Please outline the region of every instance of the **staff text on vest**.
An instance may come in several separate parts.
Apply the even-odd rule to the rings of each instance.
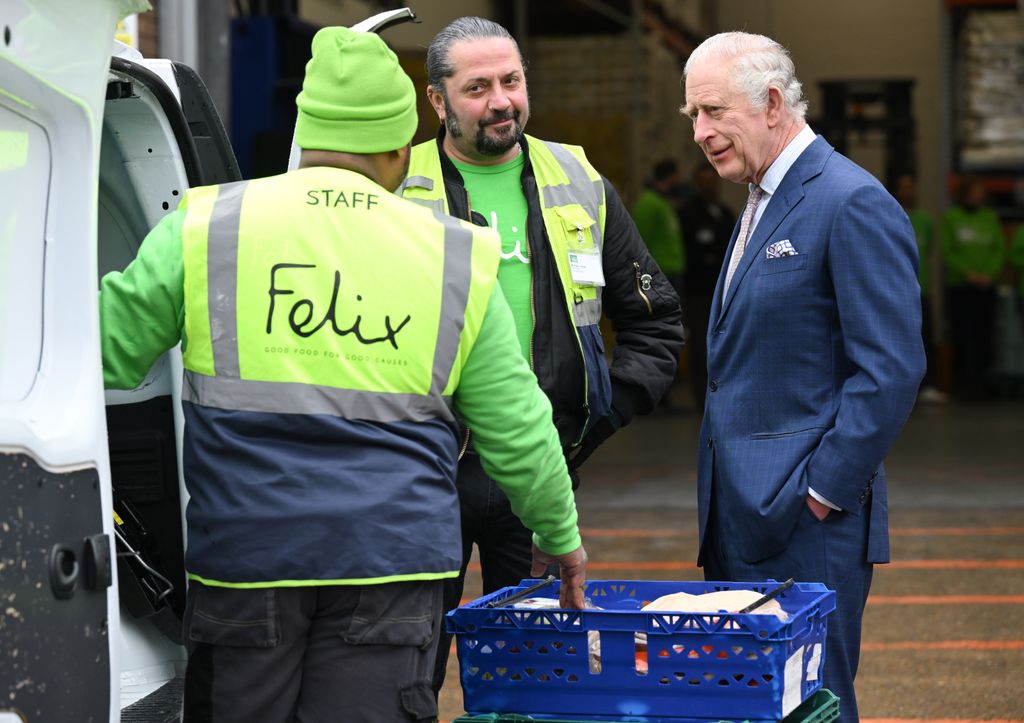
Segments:
[[[340,189],[313,189],[307,191],[307,205],[321,205],[332,208],[340,206],[350,208],[357,208],[361,206],[369,210],[375,206],[379,205],[379,195],[372,193],[367,193],[360,191],[351,191],[347,193]]]
[[[358,313],[349,327],[343,329],[337,321],[339,292],[341,287],[341,271],[335,270],[332,293],[322,319],[315,326],[309,327],[316,312],[316,306],[313,300],[304,298],[295,301],[288,314],[289,326],[294,333],[303,338],[308,338],[317,332],[329,322],[334,333],[343,337],[353,333],[356,340],[363,345],[371,345],[387,341],[398,350],[397,336],[411,319],[408,313],[397,327],[393,327],[390,315],[385,315],[382,322],[386,332],[380,337],[364,337],[362,331],[363,316]],[[278,271],[293,269],[292,273],[300,273],[299,269],[316,269],[316,264],[277,263],[271,268],[269,293],[270,299],[267,319],[266,334],[272,334],[276,299],[276,295],[295,295],[295,290],[279,286]],[[363,301],[362,295],[357,294],[355,298],[357,302]]]

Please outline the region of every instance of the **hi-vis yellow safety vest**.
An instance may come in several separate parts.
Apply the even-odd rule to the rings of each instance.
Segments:
[[[585,258],[601,268],[602,248],[606,216],[605,188],[600,174],[588,161],[582,148],[538,139],[527,135],[529,156],[538,190],[543,221],[562,287],[564,302],[575,328],[578,345],[585,369],[582,403],[593,418],[606,414],[610,407],[610,386],[599,325],[602,314],[602,284],[575,280],[571,264]],[[449,212],[437,142],[432,140],[413,147],[408,176],[398,191],[403,197],[443,213]],[[574,441],[578,443],[586,428],[584,423]]]
[[[190,482],[187,568],[191,577],[209,584],[231,586],[358,584],[456,576],[461,562],[453,473],[458,451],[450,398],[478,333],[496,278],[499,250],[471,226],[403,201],[358,173],[332,168],[310,168],[275,177],[188,191],[183,231],[185,282],[184,402],[188,429],[184,471]]]

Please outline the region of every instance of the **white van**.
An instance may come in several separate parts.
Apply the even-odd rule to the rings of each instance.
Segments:
[[[112,42],[115,25],[124,14],[149,9],[139,0],[5,0],[0,7],[0,408],[0,723],[67,721],[179,721],[185,657],[181,627],[185,596],[183,563],[185,492],[181,474],[180,350],[174,349],[157,362],[137,390],[105,393],[102,386],[97,295],[99,277],[132,261],[144,236],[191,186],[239,180],[239,170],[224,129],[202,81],[189,67],[163,60],[147,60],[126,46]],[[372,17],[356,28],[375,31],[415,16],[406,8]]]

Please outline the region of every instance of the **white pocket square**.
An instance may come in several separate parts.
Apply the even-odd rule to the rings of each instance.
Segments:
[[[766,248],[766,258],[771,259],[799,255],[789,239],[774,242]]]

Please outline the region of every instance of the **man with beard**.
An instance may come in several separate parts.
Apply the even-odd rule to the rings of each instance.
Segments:
[[[436,140],[413,147],[408,178],[398,192],[435,210],[497,229],[502,245],[498,278],[513,313],[522,350],[553,407],[554,422],[576,483],[576,469],[603,441],[638,414],[649,413],[671,383],[683,341],[681,312],[675,291],[650,256],[616,190],[590,164],[581,148],[542,140],[523,134],[529,110],[524,64],[516,43],[504,27],[482,18],[466,17],[453,21],[434,38],[427,53],[428,97],[442,124]],[[530,571],[531,536],[511,510],[507,500],[480,466],[469,431],[457,478],[462,518],[463,574],[447,583],[445,602],[447,610],[458,605],[473,544],[478,544],[485,593],[517,582]],[[614,360],[608,368],[599,324],[603,309],[615,330]],[[435,672],[435,691],[441,690],[449,646],[441,640]]]

